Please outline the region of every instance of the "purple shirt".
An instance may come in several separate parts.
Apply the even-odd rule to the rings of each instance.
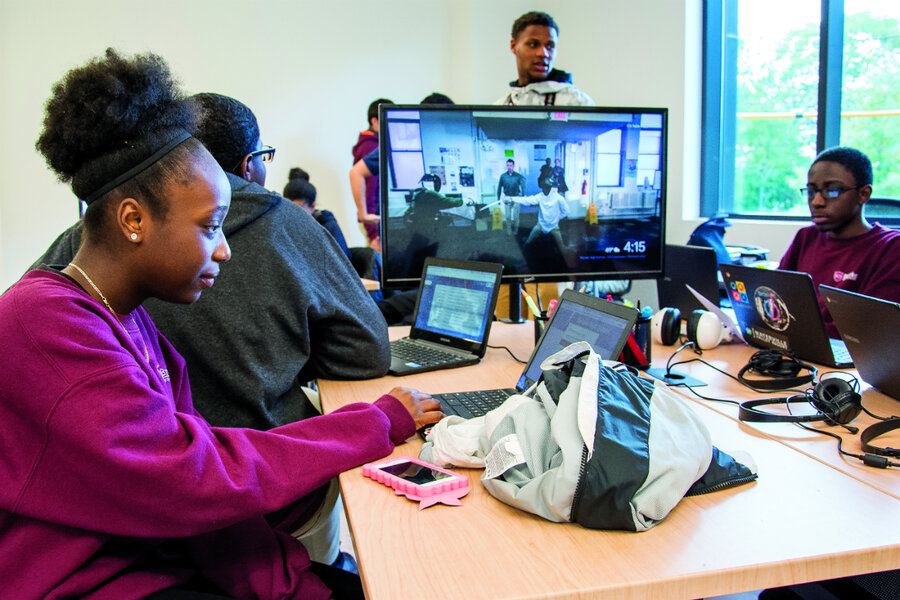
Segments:
[[[266,431],[211,427],[193,408],[184,360],[159,333],[143,308],[117,318],[68,278],[49,271],[31,271],[0,298],[0,429],[0,597],[47,597],[142,598],[153,592],[185,582],[197,571],[233,596],[328,598],[329,590],[309,571],[309,556],[297,540],[268,526],[262,515],[293,503],[312,512],[321,498],[316,491],[339,473],[384,456],[414,432],[414,423],[403,406],[392,396],[383,396],[373,404],[355,403],[332,413]]]
[[[379,137],[377,132],[370,129],[360,132],[358,140],[352,150],[354,164],[360,160],[365,160],[370,169],[372,175],[365,178],[365,197],[367,212],[376,215],[380,213],[379,198],[379,191],[378,168],[377,162]],[[364,227],[370,240],[377,238],[379,234],[378,224],[365,223]],[[371,163],[365,158],[373,152],[375,156],[375,167],[371,169]]]
[[[876,223],[871,230],[857,237],[846,239],[832,239],[812,225],[799,230],[779,265],[779,269],[805,272],[811,274],[816,290],[820,307],[829,335],[837,339],[839,335],[817,287],[822,284],[895,302],[900,302],[900,231],[886,228]]]

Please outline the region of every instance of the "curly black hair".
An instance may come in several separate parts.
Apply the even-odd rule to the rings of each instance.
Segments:
[[[293,200],[301,200],[307,205],[311,205],[316,201],[317,191],[314,185],[309,182],[309,175],[303,168],[295,167],[289,171],[289,181],[285,186],[282,194],[286,199]]]
[[[260,142],[260,132],[257,120],[250,108],[234,98],[214,93],[198,93],[190,98],[198,116],[199,122],[194,134],[207,148],[222,168],[227,172],[238,174],[240,163],[247,154],[257,149],[256,145]]]
[[[54,87],[45,107],[44,127],[35,146],[61,181],[69,183],[75,195],[84,199],[107,183],[144,161],[178,133],[193,128],[193,116],[164,60],[151,52],[126,58],[110,47],[104,55],[68,72]],[[135,197],[162,218],[166,211],[165,190],[168,183],[188,181],[191,173],[192,157],[203,150],[198,142],[189,139],[153,165],[92,203],[85,214],[86,231],[96,231],[104,211],[97,208],[107,205],[110,198]]]
[[[811,166],[823,161],[838,163],[846,168],[854,177],[857,186],[864,187],[873,183],[873,170],[871,162],[867,155],[854,148],[837,146],[826,149],[819,153],[813,161]]]
[[[531,11],[520,16],[513,24],[511,31],[512,39],[518,39],[519,34],[527,27],[531,25],[536,25],[543,26],[554,29],[558,36],[559,32],[559,28],[556,22],[548,13],[536,11]]]

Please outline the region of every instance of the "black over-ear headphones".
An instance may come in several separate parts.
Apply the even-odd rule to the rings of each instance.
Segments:
[[[864,430],[860,437],[862,447],[865,452],[888,457],[900,458],[900,449],[896,449],[891,447],[880,447],[873,444],[874,439],[884,434],[896,429],[900,429],[900,418],[894,417],[880,421],[870,426]]]
[[[855,385],[849,381],[839,377],[828,377],[819,380],[814,389],[811,400],[814,407],[825,416],[826,423],[843,425],[849,423],[859,415],[862,409],[861,402],[861,397]]]
[[[811,392],[784,398],[753,400],[744,402],[740,405],[739,417],[742,421],[753,422],[787,422],[800,423],[818,421],[824,421],[830,424],[846,425],[858,416],[862,409],[860,396],[856,384],[839,377],[827,377],[819,380]],[[812,415],[783,415],[757,410],[758,406],[781,404],[798,404],[801,403],[811,403],[819,413]],[[848,430],[855,434],[859,429],[848,426]]]
[[[799,360],[792,354],[777,349],[759,350],[753,354],[746,365],[740,369],[737,377],[740,382],[753,389],[774,390],[782,390],[800,386],[810,383],[815,380],[817,373],[816,367]],[[749,372],[756,373],[767,379],[749,379],[744,376]],[[806,370],[808,374],[800,375],[801,370]]]

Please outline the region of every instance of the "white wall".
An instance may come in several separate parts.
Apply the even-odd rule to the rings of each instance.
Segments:
[[[154,0],[81,0],[77,2],[30,0],[26,2],[0,2],[0,290],[7,288],[77,215],[76,201],[67,187],[57,182],[33,147],[41,127],[42,109],[52,85],[67,71],[112,46],[126,52],[153,51],[166,58],[188,92],[213,91],[233,96],[252,107],[260,123],[264,142],[279,147],[266,186],[280,191],[292,165],[307,168],[319,192],[319,204],[336,212],[352,246],[365,243],[357,226],[347,176],[351,160],[350,149],[365,124],[365,109],[376,96],[413,104],[432,91],[445,92],[460,104],[491,103],[504,93],[507,83],[515,77],[515,63],[508,46],[511,21],[529,9],[548,10],[560,24],[558,67],[573,72],[576,84],[602,105],[666,106],[670,109],[668,238],[683,243],[698,220],[682,218],[696,214],[699,165],[700,0],[633,0],[627,3],[593,0],[546,1],[482,0],[318,0]],[[736,226],[728,234],[728,241],[767,244],[780,256],[792,234],[765,229],[772,242],[752,228]]]

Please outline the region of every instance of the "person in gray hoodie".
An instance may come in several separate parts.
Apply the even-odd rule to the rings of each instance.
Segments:
[[[204,93],[188,99],[198,111],[199,123],[193,135],[202,142],[225,171],[232,190],[231,208],[222,226],[233,254],[214,285],[193,305],[181,305],[150,299],[143,304],[156,324],[187,361],[195,407],[213,426],[246,427],[264,430],[318,415],[319,411],[302,386],[318,377],[334,379],[360,379],[384,376],[391,362],[386,322],[348,260],[332,238],[306,211],[264,187],[267,161],[274,157],[274,148],[263,146],[255,116],[246,105],[226,96]],[[60,235],[32,267],[67,264],[78,250],[82,232],[80,221]],[[331,532],[323,534],[325,548],[317,555],[317,542],[304,542],[315,559],[329,564],[341,560],[335,515],[329,518]]]

